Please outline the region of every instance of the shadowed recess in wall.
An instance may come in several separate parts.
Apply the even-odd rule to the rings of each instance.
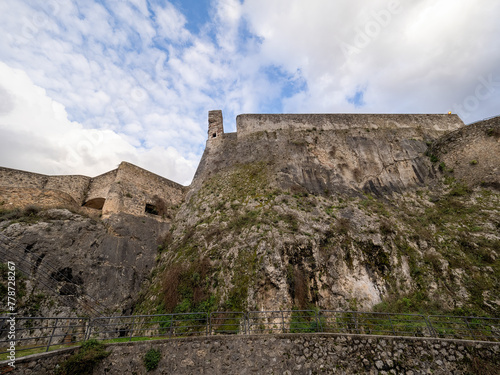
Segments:
[[[86,207],[90,208],[97,209],[101,210],[103,208],[105,201],[105,199],[103,198],[93,198],[95,199],[91,199],[84,203],[83,206]]]

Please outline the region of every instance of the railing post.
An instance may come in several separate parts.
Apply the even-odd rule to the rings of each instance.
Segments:
[[[208,336],[212,334],[212,330],[211,323],[212,312],[208,313],[205,314],[207,314],[207,318],[208,322],[206,323],[208,323],[206,327],[206,336]]]
[[[391,329],[393,333],[394,336],[396,336],[396,334],[393,326],[392,321],[389,315],[388,314],[388,318],[390,323]]]
[[[246,319],[247,315],[245,312],[243,315],[243,333],[246,334],[247,334],[246,325],[247,324]]]
[[[89,340],[90,338],[92,327],[92,318],[88,317],[90,318],[87,318],[88,322],[88,324],[85,335],[84,340],[84,342]]]
[[[60,318],[56,318],[52,331],[51,335],[49,339],[49,341],[47,345],[46,352],[48,352],[51,345],[52,339],[56,329],[58,320]]]
[[[282,309],[280,312],[281,312],[282,324],[282,332],[285,333],[285,329],[284,316]]]
[[[475,336],[473,331],[470,326],[468,322],[468,317],[463,317],[463,319],[464,319],[468,329],[471,334],[473,341],[475,338]]]
[[[429,318],[425,316],[422,316],[427,325],[429,332],[430,336],[433,337],[437,337],[437,334],[433,327],[431,322]]]
[[[317,332],[322,332],[320,325],[319,312],[320,311],[315,311],[316,325],[316,329],[315,331]],[[319,328],[319,331],[318,330]]]
[[[135,317],[132,318],[132,323],[130,333],[131,331],[129,341],[131,341],[133,336],[134,326],[135,321]]]
[[[171,316],[170,332],[170,337],[172,337],[173,333],[173,327],[174,323],[173,318],[173,314],[169,316]]]
[[[322,321],[323,323],[322,318],[322,310],[319,310],[318,313],[318,318],[319,322],[320,332],[321,332],[325,331],[323,329]]]

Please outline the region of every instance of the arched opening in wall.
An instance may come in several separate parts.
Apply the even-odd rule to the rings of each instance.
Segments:
[[[146,204],[145,211],[147,213],[155,215],[159,215],[159,211],[157,207],[155,205],[151,204]]]
[[[84,203],[82,206],[90,208],[95,209],[101,210],[102,209],[105,202],[105,198],[93,198],[95,199],[91,199]]]

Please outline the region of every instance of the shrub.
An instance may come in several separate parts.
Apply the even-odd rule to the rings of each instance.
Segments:
[[[23,211],[23,216],[29,217],[33,217],[38,215],[37,214],[40,212],[40,208],[36,206],[32,205],[28,205]]]
[[[157,368],[161,357],[160,351],[152,348],[146,354],[144,358],[144,363],[147,370],[148,372]]]
[[[351,228],[351,223],[349,219],[347,218],[339,218],[337,222],[335,228],[338,234],[347,234],[348,232]]]
[[[23,216],[22,215],[21,210],[17,208],[10,210],[0,210],[0,221],[7,220],[14,220],[18,219]]]
[[[164,307],[167,312],[187,312],[197,305],[209,298],[207,287],[207,277],[212,271],[209,258],[204,257],[200,257],[188,267],[184,267],[180,264],[173,264],[166,270],[163,276],[163,285]]]
[[[83,343],[78,352],[69,357],[66,361],[61,364],[57,372],[58,375],[70,375],[74,374],[87,375],[91,375],[96,365],[110,354],[110,352],[105,351],[105,345],[94,339]]]
[[[500,137],[500,128],[489,128],[486,132],[487,136],[492,137],[490,136]]]

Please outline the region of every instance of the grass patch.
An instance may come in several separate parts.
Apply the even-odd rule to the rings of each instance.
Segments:
[[[29,205],[23,209],[16,208],[8,210],[0,209],[0,221],[12,221],[17,222],[36,223],[41,219],[39,215],[41,208],[37,206],[33,205]]]

